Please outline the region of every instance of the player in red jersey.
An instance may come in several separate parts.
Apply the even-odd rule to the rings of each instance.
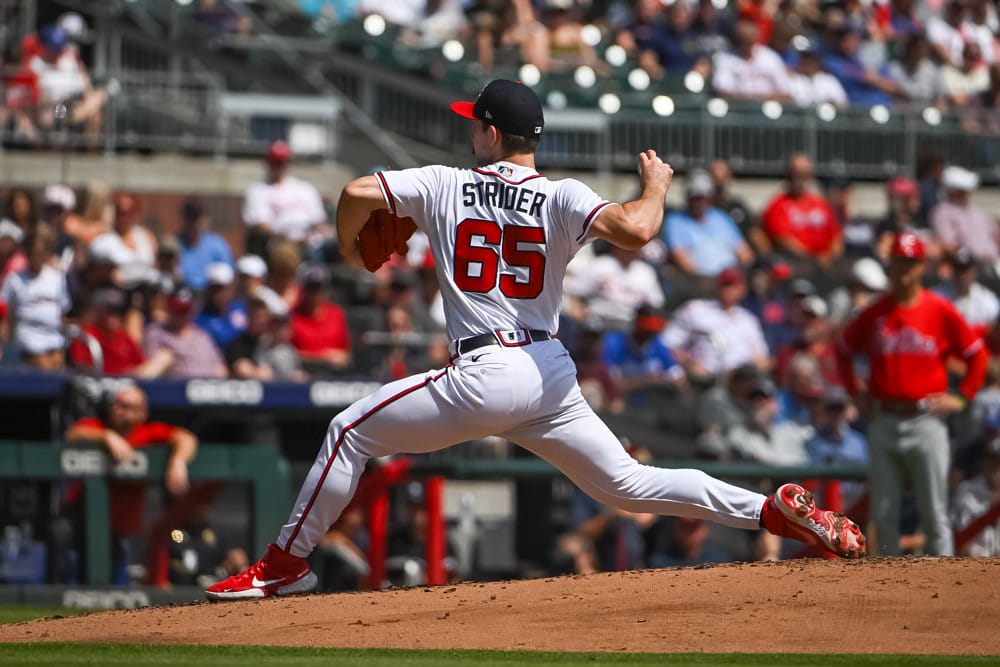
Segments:
[[[847,387],[855,395],[861,392],[852,365],[854,355],[865,354],[871,370],[866,393],[860,404],[870,404],[871,418],[869,429],[871,502],[880,555],[894,555],[899,553],[900,496],[907,481],[915,490],[928,553],[941,556],[953,556],[953,542],[947,509],[947,478],[950,450],[944,417],[965,407],[982,385],[988,358],[982,339],[976,335],[950,302],[920,285],[925,269],[925,247],[920,238],[910,232],[895,236],[889,267],[890,287],[886,295],[860,313],[846,328],[838,347],[838,362]],[[956,393],[948,392],[947,358],[957,356],[966,362],[966,372]]]

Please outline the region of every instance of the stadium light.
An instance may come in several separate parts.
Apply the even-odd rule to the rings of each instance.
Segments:
[[[610,45],[605,51],[605,60],[614,67],[619,67],[625,64],[627,60],[627,53],[625,49],[619,45]]]
[[[675,110],[675,103],[671,97],[664,95],[658,95],[652,99],[652,107],[655,113],[660,116],[667,117],[671,116]]]
[[[649,88],[651,81],[649,74],[644,70],[640,68],[635,68],[628,73],[628,82],[633,89],[639,91],[643,91]]]
[[[535,86],[540,82],[541,78],[540,70],[534,65],[529,63],[522,66],[519,70],[519,78],[526,86]]]
[[[684,86],[689,91],[696,94],[703,92],[705,85],[705,77],[700,73],[692,70],[687,73],[684,78]]]
[[[444,42],[442,46],[442,55],[450,62],[458,62],[464,57],[465,51],[464,47],[460,41],[451,39]]]
[[[836,118],[837,114],[836,108],[832,103],[826,102],[818,105],[816,109],[817,116],[824,122],[831,122]]]
[[[706,106],[708,113],[714,117],[721,119],[727,115],[729,110],[729,105],[723,98],[713,98],[707,102]]]
[[[588,24],[581,29],[580,36],[583,42],[589,46],[594,47],[598,45],[602,38],[601,30],[596,25]]]
[[[922,115],[923,119],[928,125],[935,126],[941,125],[942,120],[942,113],[938,108],[931,106],[924,108]]]
[[[386,28],[386,23],[383,17],[377,14],[371,14],[364,19],[363,26],[364,31],[370,36],[377,37],[383,34]]]
[[[879,104],[873,106],[870,110],[870,116],[875,123],[884,124],[890,120],[891,114],[888,108],[883,105]]]
[[[596,81],[596,75],[593,69],[588,66],[584,65],[577,68],[574,73],[574,80],[577,85],[582,88],[589,88],[595,85]]]
[[[783,115],[783,108],[781,104],[774,100],[768,100],[763,103],[762,108],[762,112],[764,116],[772,120],[777,120]]]
[[[558,90],[553,90],[548,93],[546,99],[547,103],[550,108],[558,110],[566,108],[568,101],[566,95],[562,92]]]
[[[603,112],[610,115],[617,113],[621,108],[622,104],[620,99],[615,93],[605,93],[598,99],[598,105]]]

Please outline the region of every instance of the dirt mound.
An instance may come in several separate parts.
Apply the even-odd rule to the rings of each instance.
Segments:
[[[564,577],[527,581],[479,583],[367,593],[326,595],[112,612],[0,626],[0,642],[56,641],[364,647],[501,649],[573,651],[1000,654],[1000,559],[874,559],[860,562],[805,560]]]

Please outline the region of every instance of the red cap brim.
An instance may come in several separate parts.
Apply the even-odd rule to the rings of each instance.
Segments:
[[[465,118],[472,119],[477,119],[473,112],[474,102],[466,101],[455,101],[450,106],[451,110],[456,114]]]

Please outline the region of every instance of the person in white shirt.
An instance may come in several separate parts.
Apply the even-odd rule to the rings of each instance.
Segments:
[[[770,366],[769,352],[760,323],[754,315],[738,304],[747,293],[743,273],[737,268],[728,268],[719,273],[717,299],[699,299],[690,301],[677,310],[671,322],[662,335],[662,339],[692,380],[709,381],[719,373],[750,363],[763,371]]]
[[[655,269],[641,258],[639,250],[630,250],[612,246],[610,253],[595,257],[584,271],[567,276],[563,286],[566,294],[583,302],[582,317],[589,325],[601,330],[630,330],[635,311],[644,304],[656,309],[661,308],[666,300]]]
[[[982,463],[982,473],[958,484],[951,503],[950,513],[954,528],[958,534],[971,523],[988,512],[1000,499],[1000,439],[994,439],[987,443]],[[1000,521],[995,521],[965,544],[956,544],[957,555],[980,557],[1000,557]]]
[[[288,174],[292,153],[287,143],[278,140],[270,146],[266,156],[267,174],[264,182],[252,183],[245,192],[242,215],[249,232],[247,243],[249,252],[262,255],[266,253],[266,242],[272,236],[279,236],[297,242],[321,243],[328,221],[326,212],[320,193],[314,185]]]
[[[822,62],[817,52],[813,50],[806,50],[800,54],[799,64],[794,72],[790,74],[789,84],[792,98],[799,107],[810,107],[825,103],[831,103],[840,108],[846,108],[849,104],[846,92],[838,79],[831,74],[823,70]]]
[[[960,313],[974,330],[984,332],[994,325],[1000,313],[1000,301],[994,292],[977,282],[978,273],[977,262],[970,251],[963,247],[955,251],[949,259],[952,270],[952,278],[950,282],[935,288],[937,292],[952,302]]]
[[[963,61],[963,51],[966,40],[962,33],[962,27],[967,14],[965,0],[948,0],[944,10],[944,16],[934,15],[928,19],[926,27],[926,35],[935,53],[942,62],[956,67],[961,65]]]
[[[64,274],[50,265],[55,245],[55,236],[47,226],[39,225],[35,232],[27,237],[24,245],[27,258],[27,267],[9,275],[0,288],[0,300],[7,318],[4,324],[12,321],[14,333],[13,338],[20,350],[22,359],[27,365],[46,370],[60,369],[64,366],[66,340],[62,331],[64,315],[70,308],[70,299]]]
[[[780,57],[773,49],[758,43],[759,29],[755,23],[748,21],[740,21],[734,32],[733,52],[721,52],[714,55],[713,62],[713,74],[712,85],[717,93],[730,98],[785,101],[791,99],[791,91],[786,67]]]
[[[940,95],[952,105],[962,107],[970,104],[982,93],[989,89],[991,83],[989,69],[981,57],[981,50],[978,44],[969,42],[964,46],[962,63],[958,66],[946,65],[941,68],[939,76]]]

